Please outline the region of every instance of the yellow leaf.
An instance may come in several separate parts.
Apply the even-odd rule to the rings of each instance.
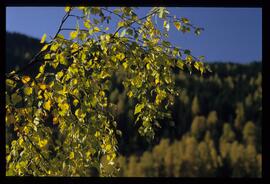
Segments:
[[[130,96],[130,99],[133,95],[133,92],[131,91],[130,90],[127,94],[129,98]]]
[[[21,146],[23,142],[23,138],[20,138],[18,142],[20,146]]]
[[[191,55],[187,55],[186,57],[186,61],[189,63],[191,63],[193,59]]]
[[[45,66],[43,64],[41,67],[40,65],[39,71],[40,73],[44,73],[44,68]]]
[[[155,101],[156,104],[160,104],[162,100],[166,97],[166,92],[163,90],[159,90],[161,89],[157,88],[157,95]]]
[[[69,109],[69,105],[66,103],[61,104],[63,103],[61,103],[59,104],[58,105],[62,111],[67,111]]]
[[[118,22],[118,27],[123,27],[125,24],[125,22]]]
[[[100,93],[99,93],[101,97],[104,97],[105,96],[105,92],[104,91],[100,91]]]
[[[79,119],[80,113],[81,115],[81,110],[79,109],[78,108],[75,112],[75,114]]]
[[[65,8],[65,12],[69,12],[71,9],[72,8],[68,6],[66,7]]]
[[[182,20],[184,24],[188,24],[189,22],[190,21],[186,18],[182,18]]]
[[[51,105],[51,100],[49,100],[43,104],[44,109],[48,110],[49,111],[50,111]]]
[[[46,60],[50,60],[51,58],[51,53],[50,55],[49,53],[45,55],[44,58]]]
[[[62,53],[58,56],[60,57],[59,60],[61,64],[65,65],[69,64],[67,62],[66,56],[65,58],[64,53]]]
[[[9,79],[6,79],[6,84],[11,87],[14,87],[16,85],[14,81]]]
[[[86,152],[86,157],[89,158],[91,154],[91,152],[89,151]]]
[[[184,68],[184,62],[181,60],[177,60],[177,66],[181,69],[183,70]]]
[[[24,94],[29,96],[30,95],[32,94],[33,90],[31,87],[25,87],[24,90]]]
[[[42,51],[46,50],[47,49],[49,45],[47,43],[46,46],[45,44],[41,50]]]
[[[39,140],[38,146],[39,144],[40,148],[42,148],[46,146],[48,142],[49,141],[45,139],[43,140]]]
[[[108,153],[111,149],[111,145],[109,143],[108,145],[106,145],[105,149]]]
[[[135,115],[140,112],[142,112],[140,111],[144,108],[144,104],[137,104],[135,107],[134,115]]]
[[[125,69],[129,66],[128,65],[127,62],[125,62],[122,64]]]
[[[110,40],[110,35],[106,34],[108,35],[105,35],[105,40],[108,41]]]
[[[29,129],[26,125],[23,129],[23,131],[26,135],[27,134],[29,133]]]
[[[40,84],[39,85],[39,86],[41,90],[45,90],[46,89],[46,85],[42,83]]]
[[[71,83],[74,87],[78,82],[78,80],[77,79],[73,79],[72,81],[71,79]]]
[[[74,31],[70,32],[70,37],[71,39],[75,39],[77,37],[78,33],[77,31]]]
[[[178,31],[179,29],[180,31],[181,25],[181,23],[179,22],[174,22],[174,24]]]
[[[69,159],[72,159],[70,160],[74,159],[75,154],[73,153],[75,152],[71,152],[69,156]]]
[[[99,32],[101,30],[97,27],[94,27],[93,31],[95,32]]]
[[[50,50],[55,52],[59,47],[59,44],[53,44],[50,48]]]
[[[56,79],[58,80],[62,79],[60,78],[65,74],[61,71],[56,74]]]
[[[62,39],[64,39],[64,36],[62,34],[58,34],[57,37],[57,38]]]
[[[53,120],[53,124],[57,124],[58,122],[58,117],[54,117]]]
[[[100,75],[101,78],[104,79],[111,76],[110,74],[104,71],[102,71]]]
[[[155,84],[158,84],[160,81],[159,77],[156,77],[155,80]]]
[[[84,26],[88,29],[90,29],[91,25],[90,27],[90,21],[89,20],[84,22]]]
[[[146,66],[146,67],[149,71],[151,68],[151,66],[149,62]]]
[[[96,131],[95,136],[95,137],[99,137],[100,136],[100,132],[98,131]]]
[[[29,82],[31,78],[28,76],[23,76],[22,78],[22,82],[25,84]]]
[[[7,163],[10,161],[11,157],[9,154],[6,158]]]
[[[44,43],[46,39],[46,36],[48,35],[44,34],[43,34],[42,38],[40,42],[40,43]]]
[[[22,99],[23,98],[19,95],[15,93],[11,95],[11,99],[12,103],[16,104],[20,102]]]
[[[123,60],[125,58],[125,54],[123,53],[119,53],[116,55],[116,59],[121,60]]]
[[[73,102],[73,105],[76,106],[77,106],[77,105],[79,102],[76,98]]]

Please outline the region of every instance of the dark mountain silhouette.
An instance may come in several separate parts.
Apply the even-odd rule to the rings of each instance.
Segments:
[[[6,32],[6,64],[5,69],[7,74],[13,70],[16,70],[26,65],[32,58],[36,53],[38,53],[42,46],[42,44],[40,44],[40,40],[33,38],[29,36],[18,33],[12,32]]]

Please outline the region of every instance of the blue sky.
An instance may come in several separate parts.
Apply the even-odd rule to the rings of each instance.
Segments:
[[[173,44],[182,48],[189,48],[195,56],[204,55],[206,60],[210,62],[215,61],[227,61],[244,63],[262,59],[262,8],[185,8],[167,7],[171,14],[180,17],[187,17],[192,23],[205,29],[199,37],[191,33],[184,34],[179,32],[171,25],[169,36],[169,39]],[[40,39],[44,33],[53,37],[57,30],[62,18],[65,13],[63,7],[8,7],[6,10],[6,31],[23,33],[31,36]],[[76,23],[74,19],[67,22],[67,24],[63,27],[74,28]],[[138,9],[138,15],[142,16],[147,13],[148,7]]]

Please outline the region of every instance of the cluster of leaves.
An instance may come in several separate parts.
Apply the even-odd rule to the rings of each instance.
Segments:
[[[197,35],[201,29],[192,26],[187,18],[170,17],[167,9],[154,7],[146,16],[139,18],[133,9],[127,7],[111,10],[107,8],[91,7],[78,7],[76,11],[80,10],[83,16],[73,14],[75,8],[65,7],[66,13],[55,36],[50,42],[46,43],[29,65],[41,62],[38,74],[32,78],[14,71],[7,75],[6,86],[6,124],[13,127],[17,137],[7,148],[7,175],[32,175],[89,176],[89,168],[96,167],[102,175],[110,175],[109,173],[103,174],[103,166],[100,161],[101,156],[105,156],[110,165],[114,165],[118,147],[117,136],[122,134],[118,127],[112,110],[115,106],[108,97],[111,86],[111,78],[115,72],[122,70],[125,77],[122,82],[128,97],[136,102],[133,114],[137,116],[135,123],[140,124],[139,133],[153,140],[155,134],[153,127],[158,125],[157,120],[169,116],[165,112],[173,103],[173,97],[179,93],[175,87],[173,70],[188,68],[191,72],[194,68],[202,73],[206,72],[206,68],[200,60],[191,55],[190,50],[183,50],[173,46],[167,41],[169,28],[172,21],[178,31],[187,32],[194,29]],[[111,32],[105,25],[110,23],[112,15],[119,18],[116,30]],[[68,18],[76,18],[77,24],[75,29],[62,27]],[[162,28],[158,28],[157,24],[153,22],[155,16],[165,23]],[[65,38],[60,32],[70,30],[70,38]],[[42,38],[41,43],[46,41],[46,33]],[[83,28],[79,27],[82,20]]]

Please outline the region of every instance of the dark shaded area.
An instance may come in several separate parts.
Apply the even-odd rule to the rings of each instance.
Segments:
[[[19,33],[14,33],[6,32],[6,67],[5,69],[7,74],[13,70],[17,70],[16,71],[20,68],[28,64],[30,60],[34,57],[35,54],[39,52],[42,47],[42,45],[39,40]],[[35,66],[27,71],[25,71],[31,74],[35,74],[32,72],[38,68],[39,67]]]

